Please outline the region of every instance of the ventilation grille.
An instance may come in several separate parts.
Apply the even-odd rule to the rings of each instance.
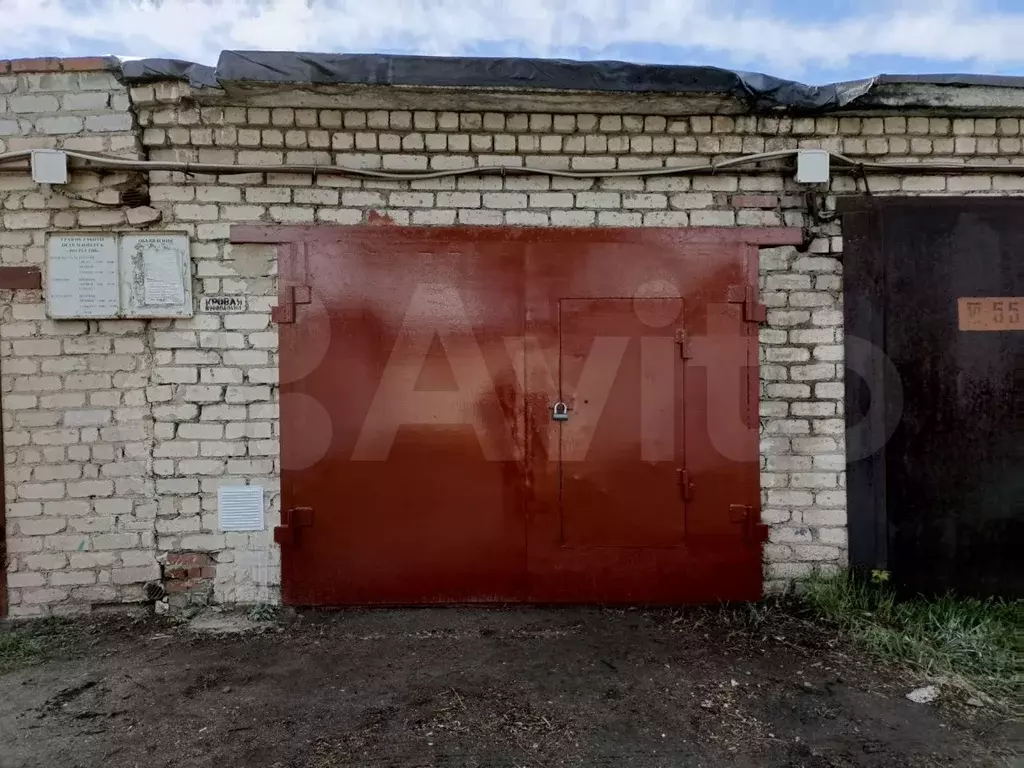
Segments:
[[[254,531],[265,530],[263,488],[259,486],[223,486],[218,489],[218,504],[219,526],[222,531]]]

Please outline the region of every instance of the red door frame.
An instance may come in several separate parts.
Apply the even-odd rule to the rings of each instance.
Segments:
[[[307,243],[325,244],[344,240],[355,231],[372,228],[379,236],[379,227],[360,227],[289,225],[270,226],[237,225],[232,227],[230,239],[234,243],[255,243],[277,245],[279,260],[279,303],[273,312],[274,320],[287,322],[293,320],[297,305],[308,301],[308,288],[301,287],[306,276],[293,274],[293,264],[302,263],[301,257]],[[745,256],[748,286],[754,286],[754,294],[748,287],[746,296],[730,297],[729,301],[743,301],[757,312],[756,293],[758,271],[757,252],[760,246],[799,245],[804,241],[803,232],[796,228],[695,228],[691,229],[652,230],[670,238],[673,244],[709,248],[736,248]],[[483,241],[536,240],[541,233],[535,229],[513,228],[462,227],[458,228],[429,228],[429,238],[434,242],[447,238],[464,240],[468,230]],[[651,229],[596,229],[569,230],[558,228],[559,237],[578,235],[582,241],[594,240],[595,235],[602,235],[611,240],[636,241],[643,233],[652,234]],[[282,520],[285,530],[302,510],[282,509]],[[757,376],[752,379],[749,401],[756,409],[757,397]],[[753,363],[757,361],[756,325],[753,325]],[[287,538],[288,531],[274,533],[279,542]],[[750,511],[755,518],[759,515],[759,498],[756,506]],[[283,571],[282,580],[288,577]]]

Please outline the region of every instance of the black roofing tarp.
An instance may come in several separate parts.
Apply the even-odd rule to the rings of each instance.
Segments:
[[[879,86],[907,83],[955,86],[984,86],[1024,88],[1023,77],[960,75],[877,76],[869,79],[814,86],[761,74],[698,66],[637,64],[617,61],[577,61],[558,59],[443,57],[371,54],[324,54],[318,53],[223,51],[215,68],[174,59],[142,59],[122,62],[122,77],[133,83],[170,79],[186,80],[193,88],[218,87],[235,83],[298,84],[320,85],[349,84],[465,88],[505,88],[540,90],[636,93],[707,93],[731,95],[747,103],[754,110],[806,113],[832,111],[853,105]]]

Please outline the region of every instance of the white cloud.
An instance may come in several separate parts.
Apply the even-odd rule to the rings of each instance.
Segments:
[[[0,0],[0,50],[6,55],[81,54],[83,45],[105,44],[111,52],[140,56],[173,56],[213,64],[221,49],[253,49],[363,52],[387,50],[442,55],[495,52],[542,56],[596,56],[622,46],[667,46],[683,50],[692,63],[756,68],[795,77],[819,67],[836,69],[865,56],[908,56],[926,59],[945,69],[995,69],[1024,66],[1024,12],[984,10],[976,0],[912,0],[901,4],[870,0],[858,14],[805,21],[797,8],[818,0],[780,1],[773,7],[757,0],[389,0],[81,0]]]

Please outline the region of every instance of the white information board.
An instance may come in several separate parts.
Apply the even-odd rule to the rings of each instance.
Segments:
[[[117,236],[113,234],[52,234],[48,243],[47,284],[47,313],[54,318],[117,318],[120,310],[119,289],[119,265]]]
[[[179,232],[113,233],[89,233],[51,233],[48,240],[46,298],[48,316],[59,319],[192,317],[193,313],[191,266],[188,234]]]
[[[125,233],[120,237],[120,260],[122,317],[190,317],[193,313],[188,235],[184,233],[155,232],[151,233]]]

